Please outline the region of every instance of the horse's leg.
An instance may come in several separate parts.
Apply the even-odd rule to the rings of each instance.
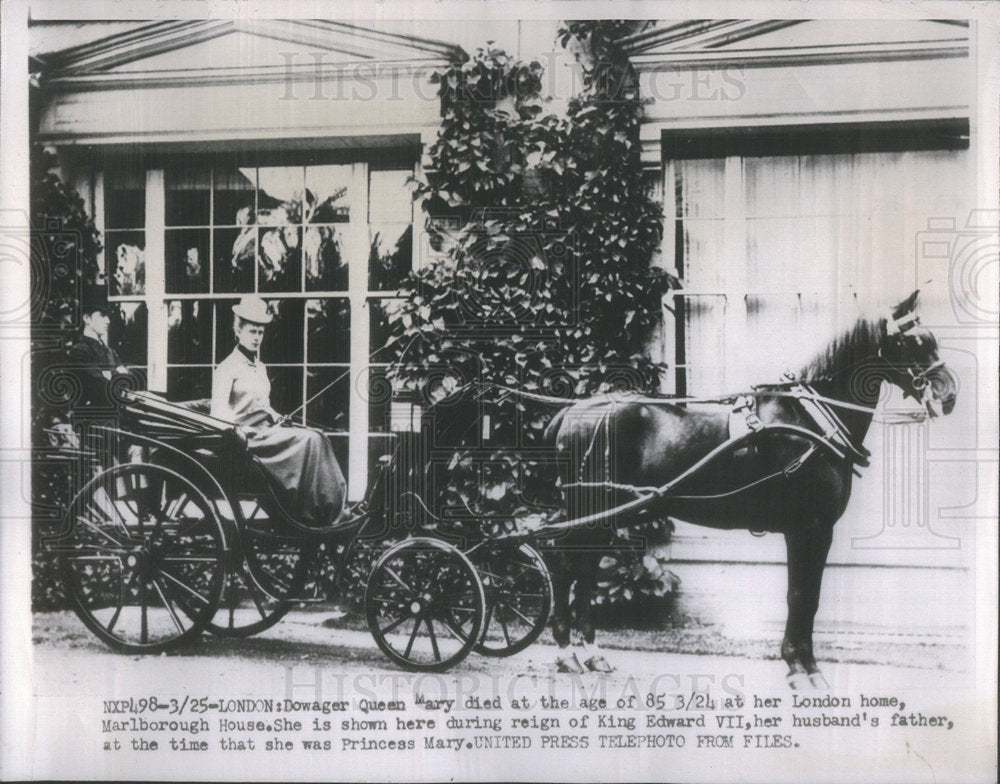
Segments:
[[[584,657],[584,664],[589,671],[609,673],[614,669],[595,645],[595,630],[592,617],[592,603],[597,580],[597,573],[602,554],[600,550],[581,554],[581,568],[576,585],[574,603],[578,628],[582,638]]]
[[[811,685],[818,688],[826,688],[827,684],[815,662],[812,639],[814,618],[818,608],[822,575],[832,539],[832,524],[817,520],[808,525],[785,533],[788,568],[788,615],[784,637],[781,648],[782,659],[789,665],[787,680],[792,689],[799,689]]]
[[[559,650],[554,664],[558,672],[582,673],[584,670],[573,651],[569,649],[571,627],[569,598],[570,588],[573,581],[573,553],[563,551],[556,554],[554,571],[552,575],[553,607],[552,629],[554,638]]]

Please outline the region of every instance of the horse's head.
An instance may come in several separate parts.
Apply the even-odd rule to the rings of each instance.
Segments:
[[[914,291],[911,295],[893,309],[886,319],[886,333],[879,352],[890,368],[890,380],[902,390],[905,396],[914,398],[924,406],[930,416],[950,414],[954,407],[957,393],[957,378],[939,357],[937,340],[931,332],[920,324],[916,311],[919,291]]]

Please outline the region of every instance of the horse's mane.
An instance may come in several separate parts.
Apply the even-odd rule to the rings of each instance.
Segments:
[[[849,367],[875,354],[885,333],[883,318],[863,316],[857,320],[855,324],[839,335],[802,368],[798,374],[798,378],[805,381],[813,381],[828,378]]]

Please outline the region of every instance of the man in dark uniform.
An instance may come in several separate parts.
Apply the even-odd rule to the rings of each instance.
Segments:
[[[115,410],[119,406],[112,391],[120,378],[129,376],[129,372],[115,351],[108,344],[108,334],[110,323],[106,296],[101,288],[93,287],[85,291],[81,306],[83,326],[82,334],[70,349],[68,357],[71,369],[80,383],[81,393],[74,407],[75,410]]]

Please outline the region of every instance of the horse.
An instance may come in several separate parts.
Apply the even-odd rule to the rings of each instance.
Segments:
[[[543,434],[547,448],[560,456],[559,472],[567,522],[553,562],[553,634],[560,650],[555,664],[562,672],[612,671],[606,659],[592,648],[595,639],[590,607],[601,557],[609,548],[616,528],[635,524],[634,516],[615,514],[605,520],[607,512],[639,495],[644,513],[710,527],[782,533],[787,547],[787,619],[781,649],[790,688],[828,688],[813,654],[813,625],[834,525],[845,511],[858,464],[866,465],[865,440],[883,379],[924,405],[930,417],[951,413],[956,401],[957,379],[939,358],[936,340],[916,316],[917,290],[883,317],[862,317],[798,372],[793,383],[756,387],[743,398],[748,424],[759,430],[735,444],[729,440],[733,405],[687,402],[629,394],[580,399],[559,410]],[[572,614],[589,655],[584,664],[569,648]],[[680,476],[666,493],[651,492]],[[825,415],[813,416],[821,405]]]

